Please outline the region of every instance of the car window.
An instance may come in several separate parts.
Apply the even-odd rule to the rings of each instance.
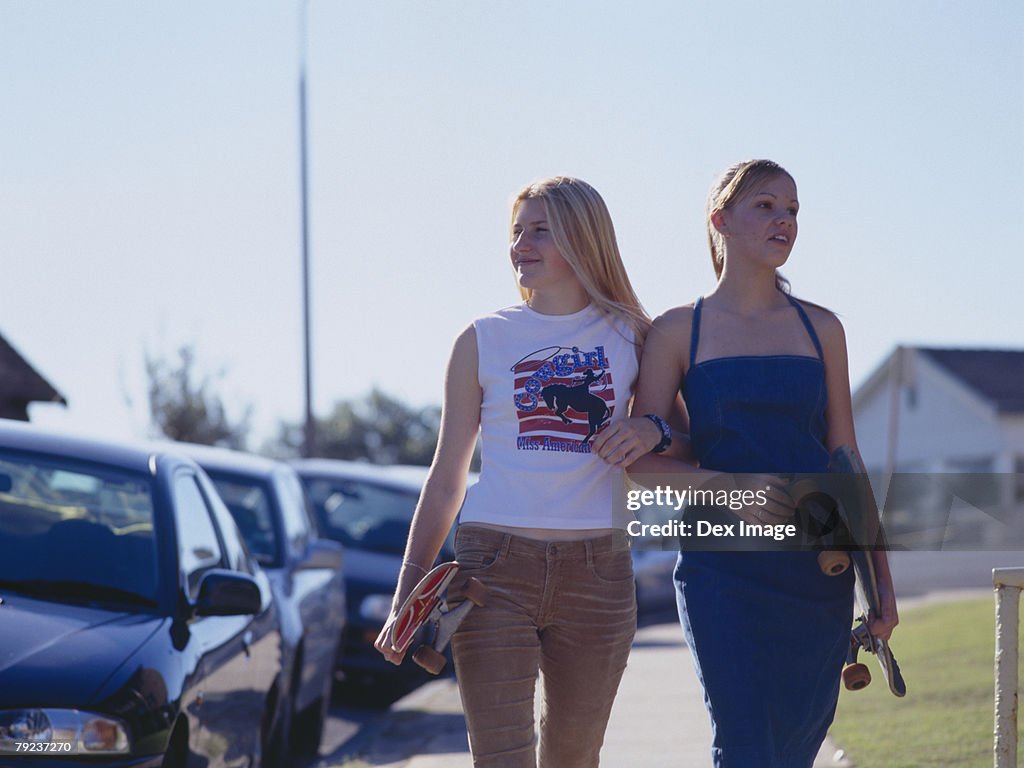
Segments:
[[[221,543],[224,548],[228,568],[250,575],[255,575],[258,567],[247,546],[238,526],[221,499],[205,471],[197,479],[206,501],[221,535]]]
[[[180,567],[184,576],[189,599],[197,597],[199,582],[206,571],[220,566],[223,561],[222,552],[213,523],[210,516],[210,511],[193,475],[180,473],[174,480],[175,519],[177,530]]]
[[[252,556],[263,566],[275,567],[280,565],[280,557],[269,492],[266,483],[238,476],[207,471],[218,493],[233,518],[245,541]]]
[[[383,553],[402,554],[418,497],[417,493],[357,480],[342,480],[315,478],[307,482],[310,499],[327,536],[350,547]]]
[[[288,484],[292,489],[292,493],[296,495],[303,511],[304,520],[312,538],[327,538],[305,485],[297,472],[291,472]]]
[[[152,482],[148,476],[62,458],[0,452],[0,581],[7,587],[61,601],[104,600],[154,606],[158,592],[158,578]]]
[[[304,555],[308,546],[312,533],[307,514],[306,503],[300,483],[293,473],[282,471],[278,478],[279,497],[286,538],[292,557],[298,559]]]

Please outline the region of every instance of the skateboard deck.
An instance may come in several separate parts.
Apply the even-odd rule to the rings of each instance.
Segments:
[[[873,550],[885,547],[885,539],[878,511],[865,468],[849,446],[840,446],[831,457],[830,470],[845,476],[843,497],[835,508],[853,543],[849,550],[856,577],[856,598],[862,613],[851,633],[847,662],[843,675],[847,688],[857,690],[866,686],[870,681],[870,674],[857,660],[859,651],[864,650],[875,655],[891,692],[898,697],[906,696],[906,685],[897,662],[886,641],[874,636],[867,627],[869,618],[881,612],[881,602],[872,554]]]
[[[435,675],[443,669],[446,661],[443,653],[456,629],[474,605],[483,605],[486,600],[486,587],[475,578],[471,578],[466,586],[467,599],[454,608],[449,609],[444,596],[448,586],[458,573],[459,567],[458,562],[452,561],[438,565],[424,576],[406,599],[389,631],[387,639],[393,651],[400,653],[406,651],[413,641],[418,631],[424,624],[431,623],[437,625],[433,646],[423,645],[412,655],[415,663]]]

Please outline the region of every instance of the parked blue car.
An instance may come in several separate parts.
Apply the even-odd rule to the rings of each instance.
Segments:
[[[345,569],[348,615],[341,655],[341,669],[347,677],[357,680],[388,680],[400,682],[425,679],[426,675],[408,656],[400,667],[394,667],[372,646],[388,615],[412,518],[427,471],[426,467],[372,465],[364,463],[325,459],[300,459],[291,462],[301,477],[313,506],[322,534],[341,543],[346,551]],[[453,535],[449,534],[437,562],[454,559]]]
[[[252,555],[268,575],[280,617],[285,652],[283,664],[289,684],[287,715],[294,718],[291,731],[291,750],[297,754],[311,755],[317,752],[330,703],[335,670],[345,621],[345,598],[342,548],[337,542],[317,537],[317,527],[296,471],[288,464],[239,452],[193,445],[180,445],[205,470],[238,525]]]
[[[638,614],[653,614],[676,608],[676,597],[673,576],[678,556],[678,541],[674,539],[666,539],[636,536],[632,541],[631,549],[636,589]],[[650,525],[666,523],[664,516],[651,507],[644,507],[635,515],[640,523]]]
[[[0,764],[174,768],[200,764],[242,766],[283,765],[285,736],[281,632],[269,581],[247,551],[236,526],[205,473],[192,461],[167,451],[116,444],[45,432],[24,424],[0,421]]]

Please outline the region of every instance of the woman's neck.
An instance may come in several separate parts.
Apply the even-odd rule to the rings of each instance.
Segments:
[[[590,297],[579,283],[575,284],[534,290],[527,302],[529,307],[540,314],[553,315],[566,315],[573,314],[582,310],[590,304]]]
[[[715,302],[740,314],[753,314],[763,311],[776,309],[786,301],[776,282],[777,278],[775,270],[744,274],[730,273],[727,269],[722,275],[716,287],[707,297],[715,297]]]

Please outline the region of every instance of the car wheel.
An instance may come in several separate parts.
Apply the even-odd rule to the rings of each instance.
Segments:
[[[318,752],[331,701],[333,686],[333,668],[324,675],[320,696],[315,700],[304,710],[296,715],[292,735],[292,747],[296,754],[302,756],[313,756]]]
[[[168,747],[161,763],[161,768],[186,768],[188,753],[187,734],[184,727],[179,727],[174,730],[168,743]]]
[[[262,758],[261,764],[262,768],[286,768],[289,764],[289,757],[292,716],[292,708],[289,702],[279,703],[279,692],[273,698],[264,717],[265,725],[263,731]]]

